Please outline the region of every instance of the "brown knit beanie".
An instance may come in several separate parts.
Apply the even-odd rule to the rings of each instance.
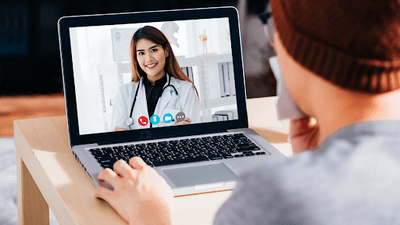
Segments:
[[[273,18],[281,40],[288,53],[299,63],[314,73],[341,87],[362,92],[381,93],[400,89],[400,0],[271,0]]]

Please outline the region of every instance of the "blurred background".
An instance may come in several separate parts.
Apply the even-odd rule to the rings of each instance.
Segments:
[[[265,76],[269,71],[268,65],[261,63],[265,60],[269,47],[262,32],[261,24],[255,14],[246,13],[246,9],[258,6],[262,8],[262,1],[253,1],[243,2],[244,7],[240,8],[241,1],[229,0],[205,0],[201,1],[163,0],[142,1],[124,0],[107,1],[103,0],[89,0],[85,1],[71,0],[33,0],[25,1],[13,0],[13,1],[0,1],[0,95],[42,94],[58,93],[62,92],[61,74],[57,34],[57,20],[62,16],[71,15],[128,12],[167,9],[172,9],[231,5],[239,8],[240,13],[244,55],[246,75],[250,77]],[[273,90],[259,90],[259,93],[249,93],[251,97],[273,94]]]

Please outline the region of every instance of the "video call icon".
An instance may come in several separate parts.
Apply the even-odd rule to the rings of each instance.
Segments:
[[[154,115],[150,117],[150,122],[154,125],[155,125],[159,124],[160,120],[160,117],[158,115]]]
[[[163,119],[165,123],[169,123],[172,122],[173,118],[172,114],[168,113],[164,115],[163,118]]]
[[[146,126],[148,123],[149,122],[147,117],[143,116],[141,116],[140,118],[139,116],[138,123],[142,126]]]

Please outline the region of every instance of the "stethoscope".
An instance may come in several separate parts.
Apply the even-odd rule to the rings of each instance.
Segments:
[[[126,125],[128,125],[131,130],[130,126],[134,123],[134,120],[132,118],[133,111],[136,101],[139,89],[141,85],[142,81],[142,79],[141,79],[136,89],[134,100],[132,105],[131,108],[129,117],[126,120]],[[171,78],[172,77],[168,77],[168,84],[164,87],[163,88],[159,94],[158,99],[161,97],[164,91],[167,87],[172,87],[177,95],[178,95],[178,92],[174,86],[170,84]]]

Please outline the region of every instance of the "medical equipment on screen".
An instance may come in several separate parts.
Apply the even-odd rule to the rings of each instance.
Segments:
[[[207,54],[208,53],[207,48],[207,37],[206,30],[204,30],[202,34],[199,37],[200,40],[202,44],[203,48],[203,54]]]
[[[163,32],[170,42],[172,44],[179,48],[180,46],[178,40],[174,35],[175,33],[176,35],[179,31],[179,25],[175,22],[165,22],[161,27],[161,31]]]

